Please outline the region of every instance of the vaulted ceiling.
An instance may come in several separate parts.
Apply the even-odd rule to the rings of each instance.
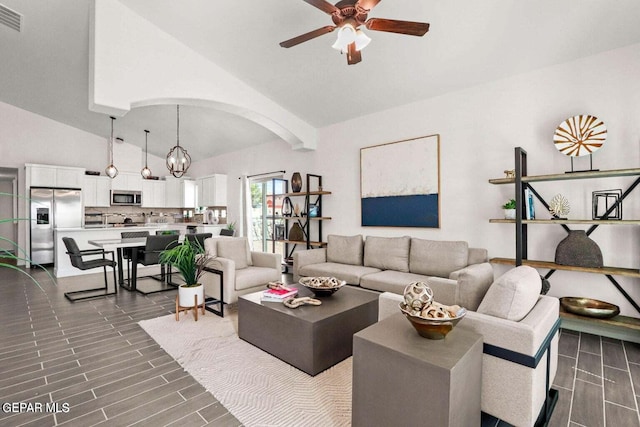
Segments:
[[[279,42],[332,23],[329,15],[301,0],[279,0],[240,2],[201,0],[119,0],[127,7],[315,127],[321,127],[419,100],[640,42],[640,3],[636,0],[542,0],[526,2],[514,0],[423,0],[381,0],[368,17],[428,22],[432,26],[424,38],[365,30],[373,41],[362,52],[362,63],[348,66],[344,55],[331,48],[336,36],[334,32],[288,49],[280,48]],[[89,12],[92,0],[0,0],[1,4],[24,16],[21,32],[0,25],[0,100],[24,109],[97,135],[108,136],[110,125],[108,117],[88,110]],[[202,107],[182,107],[181,112],[181,140],[195,157],[202,158],[274,140],[278,137],[255,123],[231,114]],[[144,146],[144,129],[151,129],[149,152],[162,157],[175,142],[175,106],[150,106],[134,109],[116,122],[116,135],[133,144]]]

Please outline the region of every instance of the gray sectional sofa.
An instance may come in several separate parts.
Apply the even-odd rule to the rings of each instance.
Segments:
[[[349,284],[377,291],[402,294],[406,285],[414,281],[426,281],[433,291],[435,300],[448,305],[457,304],[471,310],[476,310],[495,277],[485,249],[469,248],[466,241],[440,241],[406,237],[382,237],[368,236],[365,241],[362,235],[349,236],[329,235],[326,248],[314,249],[294,252],[294,280],[307,276],[331,276],[344,280]]]

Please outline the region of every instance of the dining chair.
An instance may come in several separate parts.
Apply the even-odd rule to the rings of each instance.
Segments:
[[[208,238],[212,237],[212,233],[195,233],[191,234],[185,234],[185,238],[191,242],[196,241],[199,245],[200,247],[204,249],[204,240]]]
[[[165,250],[173,247],[179,244],[179,235],[172,234],[170,235],[151,235],[147,238],[145,247],[142,250],[142,255],[138,262],[146,266],[156,265],[160,264],[162,274],[158,275],[144,276],[139,278],[147,277],[152,278],[171,286],[169,287],[164,286],[150,291],[145,291],[137,287],[139,293],[146,294],[171,290],[179,285],[171,283],[171,266],[165,269],[165,265],[160,263],[160,253]]]
[[[126,259],[127,263],[127,283],[130,283],[130,276],[131,266],[132,252],[137,249],[138,252],[137,257],[139,260],[142,256],[142,248],[122,248],[122,258]],[[127,231],[125,232],[121,232],[121,239],[130,238],[134,238],[149,237],[149,231]]]
[[[65,297],[72,302],[87,299],[100,297],[117,294],[116,268],[117,264],[115,260],[113,251],[106,251],[102,249],[98,249],[80,250],[74,239],[69,237],[63,237],[62,239],[69,255],[72,266],[81,270],[87,270],[102,267],[104,274],[104,288],[94,288],[63,293]],[[108,292],[107,267],[111,267],[113,271],[114,283],[114,292]],[[95,256],[101,254],[103,258],[83,259],[87,256]],[[111,254],[111,260],[106,258],[106,254]],[[100,293],[96,292],[103,291]]]

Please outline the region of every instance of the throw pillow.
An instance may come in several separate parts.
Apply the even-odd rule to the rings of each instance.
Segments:
[[[363,239],[362,235],[347,236],[335,235],[327,235],[327,261],[330,262],[353,265],[362,265],[363,261]]]
[[[469,252],[468,243],[464,241],[436,241],[423,239],[413,238],[411,240],[410,265],[410,271],[413,273],[439,277],[448,278],[452,272],[456,271],[468,266],[468,260]]]
[[[235,269],[237,270],[246,268],[250,265],[252,265],[250,255],[246,238],[226,238],[224,239],[218,239],[217,252],[219,257],[233,260],[235,263]]]
[[[391,238],[367,236],[364,246],[364,266],[371,267],[387,270],[393,270],[403,272],[409,272],[409,252],[411,237],[407,236]]]
[[[520,321],[529,313],[536,303],[539,297],[541,286],[541,280],[537,270],[529,266],[519,266],[508,271],[493,282],[479,306],[476,312],[514,321]]]

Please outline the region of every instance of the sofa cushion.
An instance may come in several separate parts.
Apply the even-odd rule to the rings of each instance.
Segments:
[[[345,281],[349,284],[355,285],[359,285],[362,277],[368,274],[379,272],[380,270],[376,268],[343,264],[339,263],[328,263],[311,264],[299,268],[298,273],[301,276],[332,276]]]
[[[537,271],[533,268],[529,266],[519,266],[508,271],[493,282],[479,306],[477,312],[513,321],[520,321],[530,312],[538,300],[541,289],[541,278]]]
[[[405,287],[412,282],[426,282],[433,292],[435,300],[440,303],[449,305],[456,304],[456,295],[457,285],[455,281],[447,279],[435,277],[429,277],[412,273],[390,270],[387,270],[365,275],[361,279],[360,285],[362,288],[384,292],[392,292],[398,294],[403,295]]]
[[[410,271],[414,273],[447,278],[452,272],[468,266],[468,243],[464,241],[438,241],[415,238],[411,238],[410,266]]]
[[[230,259],[234,261],[236,270],[246,268],[250,265],[252,265],[252,261],[246,238],[229,238],[225,239],[217,239],[217,253],[219,257]]]
[[[210,257],[214,258],[218,256],[217,251],[217,240],[214,238],[208,238],[204,240],[204,247],[205,251]]]
[[[364,245],[362,235],[347,236],[335,235],[327,235],[327,250],[326,254],[328,262],[332,262],[345,264],[363,266],[363,247]]]
[[[392,238],[367,236],[364,246],[364,266],[376,268],[384,270],[393,270],[403,272],[409,272],[409,251],[411,240],[409,236],[398,237]]]
[[[252,266],[236,271],[235,284],[235,290],[242,290],[262,286],[271,281],[276,281],[281,280],[281,273],[277,269]]]

